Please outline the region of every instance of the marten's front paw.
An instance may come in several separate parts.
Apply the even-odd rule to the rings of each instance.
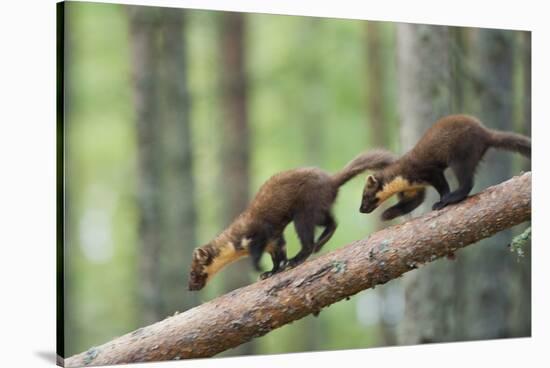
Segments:
[[[432,207],[432,210],[439,210],[443,208],[447,205],[447,203],[440,201],[435,203],[434,203]]]
[[[400,211],[394,208],[388,208],[383,212],[381,216],[382,220],[387,221],[391,220],[397,217],[401,214]]]
[[[261,279],[259,280],[264,280],[274,275],[275,272],[271,271],[267,271],[269,272],[265,272],[261,274],[260,274],[259,278]]]
[[[304,262],[304,260],[296,259],[292,259],[288,261],[285,267],[285,269],[291,269],[296,267],[302,263]]]

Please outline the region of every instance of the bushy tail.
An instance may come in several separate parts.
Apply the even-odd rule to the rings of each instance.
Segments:
[[[531,156],[531,138],[522,135],[510,132],[506,132],[495,130],[490,130],[491,140],[491,146],[497,148],[511,151],[519,153],[524,156],[530,158]]]
[[[367,170],[377,170],[382,169],[395,161],[397,158],[394,154],[386,150],[380,149],[376,149],[362,153],[347,164],[344,168],[333,175],[332,178],[334,182],[337,186],[341,186],[354,177]]]

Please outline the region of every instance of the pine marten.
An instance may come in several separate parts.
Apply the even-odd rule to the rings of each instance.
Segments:
[[[357,175],[369,169],[379,170],[397,159],[393,154],[382,150],[374,150],[358,156],[333,176],[317,168],[300,168],[279,173],[273,176],[265,182],[247,208],[234,221],[231,225],[212,241],[194,250],[188,284],[190,290],[198,290],[203,288],[213,275],[226,265],[242,257],[250,255],[255,269],[260,271],[259,262],[264,250],[270,254],[273,264],[272,270],[259,275],[263,280],[288,266],[293,267],[301,263],[314,252],[318,252],[334,233],[337,225],[331,213],[331,208],[336,199],[339,187]],[[294,222],[294,226],[301,243],[301,249],[292,259],[287,260],[283,231],[290,222]],[[316,225],[325,228],[317,240],[313,239]]]
[[[439,192],[440,200],[433,205],[432,209],[437,210],[466,198],[473,187],[476,167],[488,149],[492,147],[516,152],[530,158],[531,150],[531,139],[522,135],[485,128],[476,118],[465,115],[450,115],[439,120],[426,132],[413,149],[385,168],[367,177],[360,208],[361,213],[370,213],[383,202],[395,194],[399,195],[398,203],[384,211],[381,218],[389,220],[412,211],[424,201],[426,186],[432,186]],[[458,181],[458,188],[451,193],[443,172],[447,167],[451,168]]]

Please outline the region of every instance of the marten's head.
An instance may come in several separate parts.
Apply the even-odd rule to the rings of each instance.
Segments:
[[[403,193],[406,195],[411,195],[416,196],[417,194],[416,190],[424,187],[428,184],[420,181],[411,181],[400,175],[396,175],[380,172],[368,176],[363,193],[362,202],[360,208],[360,213],[370,213],[386,200],[397,193]]]
[[[203,288],[206,284],[209,278],[208,270],[208,266],[212,264],[213,259],[213,255],[209,251],[208,247],[204,246],[202,247],[196,248],[193,252],[191,268],[189,275],[188,286],[189,290],[199,290]]]
[[[380,205],[383,201],[379,194],[383,190],[384,184],[384,178],[380,176],[376,175],[368,175],[365,186],[363,192],[362,200],[360,208],[360,213],[370,213]]]
[[[200,290],[209,282],[213,275],[219,271],[224,267],[240,258],[248,255],[248,246],[251,240],[245,237],[228,239],[225,236],[214,240],[207,244],[195,249],[193,252],[191,268],[189,276],[188,286],[189,290]]]

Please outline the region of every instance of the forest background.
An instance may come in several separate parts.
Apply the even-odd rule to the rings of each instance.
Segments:
[[[66,170],[65,245],[65,353],[66,357],[256,280],[247,258],[226,268],[199,294],[185,290],[191,249],[212,239],[243,209],[261,184],[274,173],[291,168],[315,165],[333,173],[362,150],[382,146],[401,154],[412,147],[420,135],[438,118],[449,113],[462,112],[477,115],[488,127],[530,134],[530,32],[303,17],[219,12],[87,3],[67,3],[65,7],[65,119],[64,126]],[[323,310],[317,318],[310,316],[222,355],[254,354],[356,348],[373,346],[525,336],[530,336],[530,252],[520,259],[506,247],[517,228],[457,253],[456,261],[440,260],[394,281]],[[369,216],[357,212],[364,178],[357,178],[342,188],[334,212],[340,226],[324,252],[365,236],[383,225],[377,220],[380,210]],[[475,191],[529,168],[529,162],[504,152],[490,152],[481,166]],[[291,226],[285,231],[290,255],[300,247]]]

